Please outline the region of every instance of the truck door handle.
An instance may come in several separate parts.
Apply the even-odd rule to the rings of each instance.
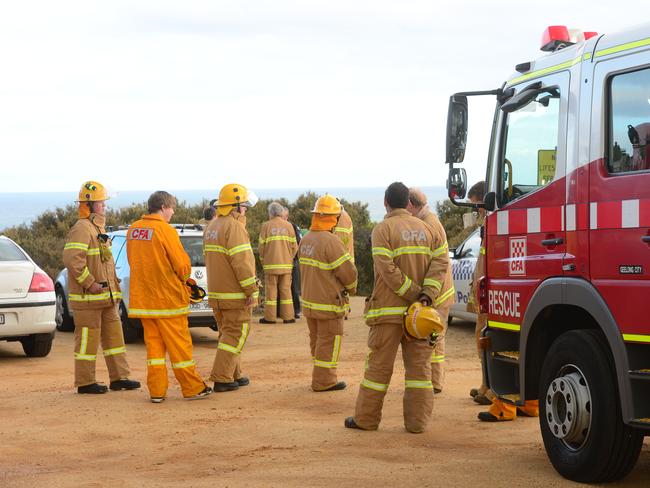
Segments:
[[[545,239],[541,241],[541,244],[548,247],[555,246],[562,244],[564,242],[563,238],[552,238],[550,239]]]
[[[646,243],[650,244],[650,235],[645,235],[647,236],[642,236],[641,239],[644,243]]]

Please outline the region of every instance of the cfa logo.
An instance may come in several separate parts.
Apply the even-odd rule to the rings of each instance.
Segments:
[[[426,240],[426,233],[422,230],[403,230],[401,233],[402,239],[405,241],[422,241]]]
[[[153,239],[152,238],[154,233],[153,229],[138,228],[134,228],[129,231],[129,238],[132,240],[145,240],[149,241]]]
[[[270,234],[273,236],[288,235],[288,231],[285,229],[284,228],[280,228],[272,227],[270,230]]]
[[[315,246],[310,244],[305,244],[300,246],[300,255],[305,256],[314,256]]]
[[[210,230],[212,231],[207,231],[205,234],[205,239],[208,240],[215,241],[219,238],[218,237],[219,234],[217,230]]]
[[[525,261],[527,253],[527,241],[525,236],[523,237],[510,237],[510,250],[509,271],[509,275],[514,276],[521,276],[526,274],[525,269]]]

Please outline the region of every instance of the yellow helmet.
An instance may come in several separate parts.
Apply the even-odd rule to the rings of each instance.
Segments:
[[[85,202],[102,201],[110,199],[105,187],[101,184],[95,181],[88,181],[83,183],[79,191],[78,202]]]
[[[257,196],[242,185],[234,183],[223,186],[219,194],[218,200],[215,203],[219,215],[228,215],[232,209],[234,207],[242,205],[249,206],[254,206],[257,201]]]
[[[201,303],[206,295],[206,291],[201,287],[197,284],[195,280],[191,278],[187,278],[186,284],[190,289],[190,303]]]
[[[438,335],[444,331],[444,324],[438,312],[432,307],[423,305],[419,302],[414,302],[408,309],[404,317],[404,328],[405,332],[409,337],[420,340],[427,340],[434,342]]]
[[[326,194],[317,199],[313,210],[310,212],[322,215],[341,215],[342,207],[339,201],[333,195]]]

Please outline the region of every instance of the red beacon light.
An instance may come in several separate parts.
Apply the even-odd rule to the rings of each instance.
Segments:
[[[549,26],[544,32],[542,36],[541,48],[540,49],[545,52],[552,52],[558,50],[573,44],[571,41],[568,28],[565,26]]]
[[[598,33],[594,31],[587,31],[583,32],[584,39],[585,41],[589,39],[598,35]]]

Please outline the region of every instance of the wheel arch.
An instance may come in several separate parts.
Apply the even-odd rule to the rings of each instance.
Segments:
[[[520,333],[520,363],[525,367],[519,369],[520,389],[521,398],[537,398],[539,389],[539,378],[543,361],[554,340],[568,330],[590,329],[600,330],[605,337],[615,365],[616,380],[620,397],[623,420],[627,424],[633,417],[632,392],[628,373],[629,364],[625,346],[620,330],[605,301],[592,284],[582,278],[558,277],[545,280],[534,293],[525,312]]]

